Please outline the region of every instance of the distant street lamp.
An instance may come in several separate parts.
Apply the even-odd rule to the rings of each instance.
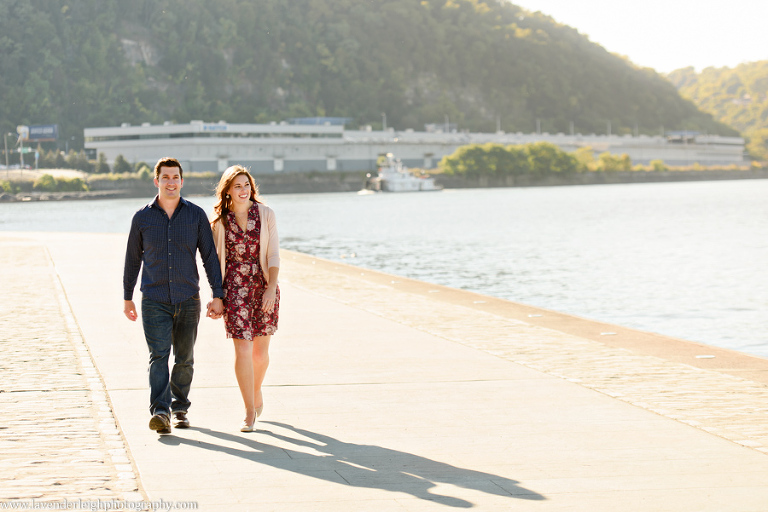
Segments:
[[[23,140],[29,137],[29,130],[28,126],[24,125],[18,125],[17,128],[19,149],[20,168],[22,175],[24,168],[24,153]]]
[[[7,174],[8,174],[9,164],[8,150],[7,141],[7,137],[8,135],[12,135],[12,133],[4,133],[3,135],[4,139],[5,153],[5,158]]]

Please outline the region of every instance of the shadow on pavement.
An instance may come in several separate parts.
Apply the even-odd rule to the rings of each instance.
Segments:
[[[448,506],[459,508],[472,508],[474,504],[463,499],[429,492],[439,484],[449,484],[503,497],[530,500],[546,500],[544,496],[520,486],[518,481],[496,475],[457,467],[413,454],[378,446],[347,443],[331,437],[278,422],[259,422],[259,425],[270,425],[286,430],[285,434],[265,429],[256,430],[254,434],[267,435],[300,448],[313,450],[317,453],[273,446],[242,435],[237,435],[196,427],[190,429],[226,442],[240,444],[244,448],[236,448],[219,444],[175,436],[161,436],[158,441],[171,445],[183,444],[228,454],[277,468],[341,484],[410,494],[416,498],[432,501]]]

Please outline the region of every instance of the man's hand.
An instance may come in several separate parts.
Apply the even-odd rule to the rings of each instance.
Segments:
[[[222,317],[224,312],[224,307],[223,302],[221,298],[214,298],[207,306],[207,316],[213,319],[217,319]]]
[[[137,321],[138,316],[134,302],[131,300],[124,300],[124,313],[127,318],[132,321]]]

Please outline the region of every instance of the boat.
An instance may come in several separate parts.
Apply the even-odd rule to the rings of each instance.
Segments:
[[[434,178],[427,176],[416,176],[405,167],[399,159],[396,159],[392,153],[386,153],[384,162],[379,166],[377,175],[375,177],[368,173],[365,186],[365,190],[387,192],[405,192],[428,191],[437,191],[442,190],[442,187],[436,184]]]

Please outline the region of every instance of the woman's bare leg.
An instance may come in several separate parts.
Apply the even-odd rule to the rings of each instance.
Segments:
[[[238,383],[244,403],[246,414],[245,422],[250,426],[254,423],[256,416],[256,411],[263,406],[263,400],[261,388],[269,363],[268,349],[271,336],[255,337],[253,341],[234,339],[235,351],[235,371]]]
[[[247,340],[237,339],[233,339],[235,348],[235,373],[244,403],[246,411],[246,423],[252,425],[255,420],[254,391],[254,372],[251,354],[252,352],[252,342]]]
[[[255,337],[253,342],[252,351],[253,385],[253,393],[254,399],[253,404],[255,410],[260,410],[263,406],[263,398],[261,389],[269,363],[269,354],[268,352],[271,336],[264,336],[262,337]]]

